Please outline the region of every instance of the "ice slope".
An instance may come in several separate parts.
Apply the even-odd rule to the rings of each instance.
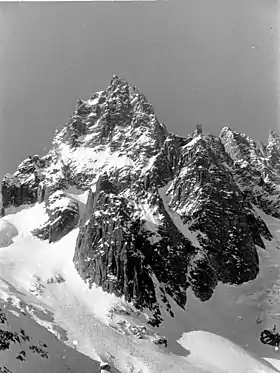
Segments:
[[[128,334],[123,334],[109,325],[116,308],[126,310],[131,316],[127,317],[132,323],[139,324],[142,320],[128,303],[95,287],[90,290],[75,271],[72,260],[78,230],[74,230],[58,242],[50,244],[39,240],[31,235],[30,231],[46,221],[47,217],[42,203],[6,216],[1,220],[14,226],[19,233],[10,245],[0,249],[0,276],[5,282],[0,282],[0,297],[7,301],[10,296],[16,306],[24,303],[43,310],[40,314],[29,308],[29,316],[49,330],[69,346],[74,347],[76,342],[78,351],[96,360],[110,361],[121,373],[159,373],[163,372],[216,373],[224,372],[233,373],[231,361],[239,359],[244,367],[243,371],[264,372],[276,371],[263,359],[250,356],[247,352],[228,342],[228,350],[224,340],[203,331],[218,328],[220,314],[216,314],[217,309],[190,297],[191,312],[178,310],[176,319],[167,316],[162,328],[150,330],[167,336],[169,344],[167,349],[157,347],[148,339],[140,340]],[[221,320],[220,334],[216,329],[210,331],[226,336],[229,327]],[[229,361],[229,366],[220,362],[221,355],[225,353],[221,346],[227,350]],[[75,196],[75,191],[68,192],[83,205],[85,199],[81,196]],[[209,343],[211,344],[217,360],[209,357]],[[51,322],[44,317],[44,312],[54,315]],[[180,351],[176,345],[176,339],[183,345]],[[193,333],[187,333],[192,330],[198,330]]]

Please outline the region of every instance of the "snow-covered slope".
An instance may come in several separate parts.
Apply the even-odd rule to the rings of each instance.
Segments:
[[[186,333],[179,341],[185,348],[190,350],[190,354],[188,358],[189,361],[194,363],[202,368],[220,372],[238,372],[243,373],[250,372],[255,373],[266,372],[266,370],[271,368],[265,364],[263,360],[259,359],[223,337],[208,332],[198,331],[194,332]]]
[[[157,335],[157,329],[149,326],[133,306],[116,296],[105,293],[97,287],[88,288],[76,272],[72,260],[77,230],[73,231],[56,243],[41,242],[30,233],[37,224],[46,220],[45,206],[37,204],[33,207],[7,216],[1,219],[18,229],[19,234],[14,242],[0,250],[0,297],[6,304],[9,323],[13,326],[24,323],[25,329],[37,336],[47,344],[49,355],[57,353],[44,364],[48,370],[51,365],[53,373],[63,371],[60,365],[62,357],[59,340],[73,349],[77,343],[77,350],[95,360],[109,361],[111,365],[115,365],[120,372],[156,373],[161,372],[209,372],[216,373],[221,372],[240,373],[248,371],[253,372],[273,372],[272,367],[261,359],[249,354],[231,342],[211,333],[201,332],[182,333],[189,330],[189,326],[181,329],[180,342],[172,341],[172,336],[167,335],[168,348],[160,347],[153,343]],[[87,371],[96,369],[89,366],[86,357],[76,354],[62,366],[70,365],[70,371]],[[26,358],[27,362],[24,366],[30,373],[35,372],[41,360],[31,361],[31,352]],[[18,371],[19,361],[10,356],[2,362],[14,372]],[[50,337],[48,332],[41,334],[40,328],[35,321],[57,337]],[[136,337],[137,332],[142,332],[142,340]],[[239,364],[233,366],[238,358]],[[179,343],[184,347],[179,349]],[[33,333],[34,328],[39,331]],[[70,350],[65,346],[66,351]]]
[[[52,314],[46,311],[41,307],[30,304],[30,305],[25,304],[24,301],[16,302],[21,298],[17,296],[16,289],[12,290],[8,285],[1,281],[2,298],[9,295],[9,298],[5,301],[0,300],[0,332],[1,336],[0,351],[0,372],[13,373],[21,372],[25,373],[40,372],[44,373],[55,372],[65,373],[70,372],[74,373],[78,371],[85,373],[90,372],[99,373],[99,362],[92,359],[74,350],[59,340],[47,329],[51,327]],[[37,314],[43,327],[37,323],[33,314]],[[67,340],[66,334],[65,339]]]

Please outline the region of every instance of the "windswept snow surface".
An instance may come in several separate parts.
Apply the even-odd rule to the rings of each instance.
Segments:
[[[140,340],[131,335],[126,335],[113,328],[110,324],[114,318],[114,309],[119,308],[131,311],[131,307],[125,301],[107,293],[96,287],[89,288],[78,275],[72,262],[78,229],[74,230],[58,242],[49,244],[32,236],[30,232],[47,220],[44,204],[37,204],[32,207],[4,217],[0,221],[14,226],[19,233],[11,245],[0,249],[0,281],[0,297],[5,301],[12,297],[16,311],[17,299],[20,308],[23,303],[35,306],[42,311],[35,315],[31,308],[28,313],[33,319],[54,333],[69,346],[98,361],[108,361],[122,373],[222,373],[241,373],[245,372],[266,373],[275,371],[268,363],[261,359],[250,356],[247,352],[230,342],[210,333],[198,332],[181,334],[192,330],[191,320],[190,316],[194,316],[194,309],[188,317],[188,311],[177,311],[178,318],[172,319],[166,315],[166,321],[161,329],[152,329],[153,333],[166,336],[169,344],[167,349],[158,347],[149,340],[145,339]],[[212,321],[213,315],[207,316],[201,311],[205,305],[198,301],[200,311],[194,317],[206,331],[208,326],[205,320]],[[179,353],[174,349],[173,342],[175,337],[180,340],[183,350]],[[130,322],[137,324],[142,320],[135,314],[131,313]],[[235,370],[233,363],[238,358],[243,370]],[[44,313],[51,313],[54,317],[52,322],[43,318]],[[222,355],[228,353],[229,365],[222,361]],[[67,338],[63,337],[62,329],[67,334]],[[206,308],[210,313],[212,308]],[[212,351],[211,357],[208,351]]]

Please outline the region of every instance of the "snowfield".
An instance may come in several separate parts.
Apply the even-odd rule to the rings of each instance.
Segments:
[[[81,353],[96,361],[105,361],[122,373],[262,373],[277,372],[277,356],[272,349],[258,342],[258,332],[264,325],[259,326],[255,321],[256,310],[247,326],[236,317],[241,311],[246,321],[255,306],[254,300],[249,304],[244,298],[250,288],[250,283],[240,287],[221,286],[210,302],[202,303],[189,294],[187,310],[180,310],[175,304],[176,315],[174,319],[166,314],[163,325],[159,328],[153,328],[145,324],[145,318],[137,313],[130,304],[95,287],[89,288],[78,275],[72,262],[78,230],[74,230],[58,242],[49,244],[32,236],[31,231],[45,222],[48,218],[43,204],[37,204],[32,207],[7,215],[0,220],[0,300],[13,309],[10,318],[21,320],[23,311],[27,314],[31,322],[38,328],[52,333],[52,338],[59,343],[64,343],[66,348],[77,349],[76,356],[80,358],[77,371],[86,372],[82,367],[88,363],[87,357],[81,358]],[[156,346],[151,340],[156,334],[167,336],[168,348]],[[142,325],[147,327],[146,337],[138,339],[129,330]],[[68,195],[79,202],[82,208],[86,201],[86,194],[78,195],[75,190],[69,190]],[[265,282],[266,271],[261,274],[260,281],[266,284],[275,280],[276,272]],[[52,365],[51,373],[65,372],[57,366]],[[29,367],[28,373],[38,373],[36,365]],[[280,259],[277,249],[274,253],[276,260]],[[18,372],[17,368],[13,366],[14,372]],[[268,360],[260,358],[264,355]]]
[[[33,352],[28,348],[28,344],[22,343],[11,344],[9,350],[0,351],[0,367],[5,366],[14,373],[51,373],[79,373],[100,373],[100,363],[93,360],[68,346],[58,339],[44,327],[40,325],[27,314],[23,315],[23,309],[19,312],[16,311],[17,307],[13,306],[9,303],[0,300],[0,309],[3,309],[13,332],[20,334],[20,330],[24,330],[31,339],[30,345],[37,344],[41,340],[47,347],[43,349],[47,352],[47,358],[43,358],[39,355]],[[26,360],[22,362],[16,358],[23,349],[26,354]],[[113,373],[117,373],[117,370],[112,370]],[[2,324],[0,324],[0,329],[2,329]],[[47,318],[51,319],[50,314]]]
[[[201,367],[202,368],[208,369],[212,367],[213,371],[222,372],[238,372],[242,373],[249,372],[254,373],[267,372],[265,366],[261,367],[259,363],[263,364],[263,360],[259,359],[232,342],[220,336],[207,332],[197,331],[195,332],[185,333],[179,341],[179,343],[187,349],[191,351],[191,353],[188,360]],[[202,350],[204,354],[201,353]]]

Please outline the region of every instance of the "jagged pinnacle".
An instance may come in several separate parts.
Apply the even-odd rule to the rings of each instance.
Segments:
[[[115,74],[114,73],[110,83],[111,86],[117,85],[121,84],[122,86],[123,84],[128,85],[128,82],[122,78],[121,78],[117,75]]]
[[[223,139],[222,138],[227,136],[229,134],[233,134],[236,132],[229,127],[230,126],[226,126],[224,127],[223,127],[219,135],[219,138]]]
[[[203,129],[202,124],[196,124],[193,128],[193,132],[194,136],[197,136],[203,133]]]

